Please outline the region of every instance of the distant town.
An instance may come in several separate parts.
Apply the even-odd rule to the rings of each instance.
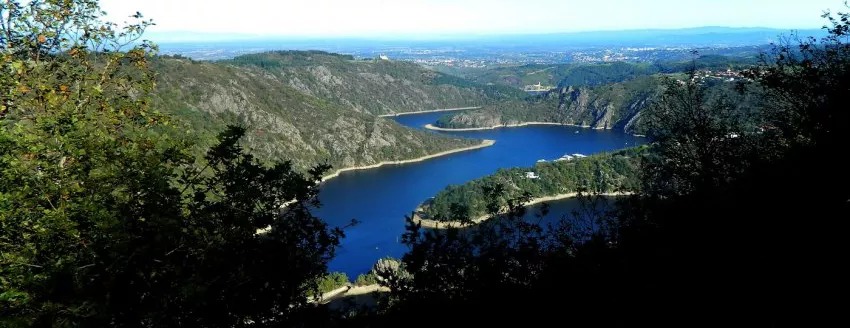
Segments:
[[[277,50],[300,49],[312,49],[352,55],[358,59],[376,59],[409,61],[430,67],[455,68],[488,68],[511,65],[544,64],[626,62],[649,62],[692,59],[695,51],[702,55],[719,55],[739,57],[754,56],[766,49],[768,45],[756,46],[712,46],[692,48],[682,46],[672,47],[570,47],[564,46],[562,50],[557,50],[555,45],[538,50],[494,48],[490,47],[470,47],[462,48],[446,45],[433,45],[431,49],[423,46],[389,46],[356,44],[350,45],[306,44],[277,44],[273,42],[266,44],[246,44],[235,42],[231,43],[211,44],[160,44],[160,53],[166,55],[177,54],[197,60],[218,60],[232,58],[243,54]]]

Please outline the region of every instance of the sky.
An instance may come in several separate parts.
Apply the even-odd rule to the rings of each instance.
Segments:
[[[764,27],[787,29],[820,28],[826,22],[820,16],[826,9],[843,10],[843,0],[535,0],[240,0],[101,0],[101,6],[108,14],[107,19],[120,23],[129,15],[138,11],[158,24],[148,31],[153,33],[187,32],[211,34],[242,34],[258,36],[315,37],[371,37],[526,34],[613,30],[697,27],[705,26]]]

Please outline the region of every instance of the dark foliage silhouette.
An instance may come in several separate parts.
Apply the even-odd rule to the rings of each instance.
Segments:
[[[843,13],[830,17],[829,37],[820,40],[810,39],[776,46],[758,65],[745,74],[749,78],[733,87],[716,88],[692,74],[689,80],[666,82],[664,94],[646,114],[649,118],[650,152],[642,158],[643,192],[618,203],[615,210],[588,218],[601,227],[584,234],[577,223],[588,222],[587,216],[568,219],[548,228],[518,218],[522,210],[512,206],[512,215],[466,230],[422,231],[412,224],[405,240],[412,250],[402,259],[409,278],[391,283],[393,304],[384,320],[391,325],[418,314],[430,325],[452,320],[492,325],[519,319],[526,324],[556,322],[601,326],[676,325],[731,325],[776,326],[802,320],[811,324],[840,312],[818,294],[833,289],[840,280],[838,257],[842,236],[838,225],[850,215],[849,177],[842,151],[848,140],[847,98],[850,93],[850,45],[845,43],[850,17]]]

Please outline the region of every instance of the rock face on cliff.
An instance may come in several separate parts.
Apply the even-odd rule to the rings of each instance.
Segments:
[[[213,63],[163,57],[155,61],[160,77],[154,106],[177,117],[200,135],[199,148],[211,145],[216,134],[230,123],[247,127],[246,145],[262,159],[290,160],[301,170],[325,161],[337,168],[375,164],[384,161],[409,159],[475,144],[472,140],[457,139],[405,128],[390,120],[376,115],[433,109],[476,106],[484,108],[451,115],[437,122],[442,127],[485,127],[534,121],[565,123],[640,133],[640,113],[651,101],[658,87],[657,78],[646,76],[623,82],[593,87],[563,87],[537,97],[527,97],[523,92],[506,86],[484,85],[430,70],[409,62],[357,60],[349,56],[318,52],[283,51],[241,56],[231,60]]]
[[[640,112],[648,106],[654,97],[658,95],[658,84],[653,82],[645,83],[638,83],[632,81],[628,82],[612,84],[594,88],[586,87],[575,88],[567,87],[559,89],[559,101],[557,110],[563,114],[565,119],[575,124],[601,129],[617,129],[626,132],[634,132],[640,120]]]
[[[530,122],[550,122],[579,125],[600,129],[615,129],[630,133],[642,133],[641,116],[642,110],[648,107],[659,93],[661,83],[659,77],[645,76],[628,81],[593,87],[577,87],[567,86],[556,89],[542,95],[528,98],[524,101],[515,101],[487,106],[482,109],[447,115],[439,120],[437,126],[451,128],[483,127]]]
[[[297,68],[310,75],[310,79],[285,73],[289,68],[287,63],[280,61],[278,70],[252,65],[238,65],[163,58],[156,61],[160,73],[154,107],[171,114],[201,135],[199,143],[202,148],[213,143],[215,135],[229,124],[238,124],[247,127],[246,146],[262,159],[291,160],[298,169],[305,169],[322,162],[331,163],[335,169],[373,164],[383,161],[409,159],[447,150],[476,144],[477,141],[451,138],[406,128],[389,119],[377,117],[369,112],[385,112],[395,107],[376,94],[372,99],[362,95],[355,97],[351,94],[366,93],[367,88],[331,70],[308,66]],[[375,79],[378,84],[393,80],[399,84],[397,88],[405,93],[426,92],[420,89],[403,87],[408,81],[395,78],[388,74],[370,78],[365,69],[345,67],[357,72],[358,79]],[[426,103],[434,106],[462,106],[472,103],[466,102],[454,105],[451,97],[436,99],[425,93],[418,102],[409,102],[411,111]],[[458,97],[465,92],[457,88]],[[338,96],[329,100],[328,93]]]
[[[478,106],[510,98],[522,97],[522,92],[506,86],[500,86],[480,84],[423,68],[422,66],[410,62],[381,60],[356,60],[350,56],[314,51],[279,51],[246,55],[222,63],[241,67],[261,69],[264,73],[299,92],[360,113],[367,113],[376,115],[447,108]]]

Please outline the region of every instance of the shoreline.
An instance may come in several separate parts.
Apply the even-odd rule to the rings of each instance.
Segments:
[[[375,164],[363,166],[352,167],[340,169],[331,174],[322,177],[318,184],[324,183],[332,179],[337,177],[342,173],[350,171],[366,170],[376,168],[388,165],[400,165],[419,162],[456,153],[484,148],[489,147],[495,144],[495,140],[484,139],[480,144],[441,152],[412,159],[393,161],[383,161]],[[255,233],[257,235],[262,235],[271,231],[271,225],[264,228],[257,229]],[[288,201],[280,205],[283,209],[296,201]]]
[[[427,219],[422,219],[417,216],[419,215],[414,214],[413,223],[420,224],[422,228],[435,229],[462,228],[479,224],[491,218],[489,215],[482,215],[475,219],[473,219],[471,224],[464,224],[459,221],[438,221]],[[572,192],[561,194],[534,198],[522,205],[526,206],[530,206],[546,202],[573,198],[579,195],[579,192]],[[610,197],[634,195],[634,192],[611,192],[595,193],[585,192],[586,195],[594,195]]]
[[[455,111],[475,109],[481,109],[480,105],[475,107],[465,107],[453,108],[439,109],[419,111],[407,112],[403,112],[391,114],[386,114],[378,115],[378,117],[394,117],[408,115],[421,114],[439,112],[444,112]]]
[[[499,125],[487,127],[463,128],[444,128],[438,127],[432,124],[428,124],[423,127],[426,129],[437,131],[454,132],[475,131],[490,130],[504,128],[508,128],[528,126],[539,125],[564,126],[587,128],[597,130],[606,130],[606,128],[594,128],[588,125],[569,124],[565,123],[545,122],[538,122],[526,122],[520,123]]]
[[[342,173],[350,171],[366,170],[381,167],[387,165],[399,165],[420,162],[434,158],[448,155],[456,153],[479,149],[489,147],[495,144],[495,140],[484,139],[480,144],[467,147],[450,150],[445,151],[412,159],[392,161],[383,161],[375,164],[369,165],[345,168],[340,169],[331,174],[324,176],[321,182],[325,182],[329,180],[337,177]]]
[[[438,127],[432,124],[426,124],[424,128],[432,131],[453,132],[463,132],[476,131],[491,130],[503,128],[509,128],[540,125],[553,126],[561,126],[576,127],[597,130],[614,130],[611,128],[597,127],[597,128],[587,125],[582,125],[565,123],[545,122],[534,121],[532,122],[527,122],[501,125],[486,127],[464,128],[444,128]],[[636,134],[632,133],[631,135],[636,137],[645,138],[648,136],[642,134]]]

